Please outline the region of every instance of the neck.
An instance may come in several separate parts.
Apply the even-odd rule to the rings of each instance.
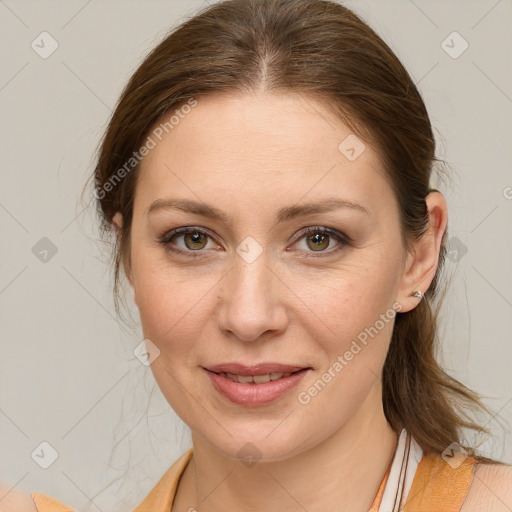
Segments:
[[[268,512],[304,509],[310,512],[330,510],[357,512],[368,512],[384,475],[393,458],[397,442],[397,435],[388,424],[382,409],[380,385],[375,387],[355,415],[341,428],[321,443],[288,459],[275,462],[260,462],[250,467],[222,454],[202,438],[193,435],[194,454],[181,479],[172,510],[199,510],[207,512],[218,512],[227,510],[264,510]]]

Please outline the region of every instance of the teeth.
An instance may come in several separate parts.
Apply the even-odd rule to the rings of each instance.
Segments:
[[[250,376],[245,376],[228,373],[220,372],[220,375],[236,382],[245,383],[250,383],[261,384],[280,379],[281,378],[290,376],[292,372],[286,373],[275,372],[273,373],[260,375]]]
[[[271,381],[271,374],[264,374],[266,375],[261,375],[253,376],[253,382],[257,384],[266,383]]]
[[[249,383],[253,382],[253,377],[251,376],[238,376],[231,374],[232,375],[236,378],[237,378],[239,382],[244,383]]]

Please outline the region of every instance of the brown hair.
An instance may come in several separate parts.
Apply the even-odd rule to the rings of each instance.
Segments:
[[[411,77],[386,43],[352,11],[330,0],[226,0],[207,8],[175,29],[150,52],[125,87],[102,140],[94,176],[98,209],[102,220],[103,234],[111,229],[112,218],[118,210],[123,215],[123,225],[114,250],[114,295],[117,312],[120,266],[130,264],[130,233],[138,164],[135,160],[117,183],[111,180],[145,141],[152,128],[166,116],[191,100],[208,94],[250,92],[260,89],[313,95],[323,100],[360,137],[378,151],[399,204],[401,227],[405,249],[425,232],[429,220],[425,199],[431,189],[430,182],[434,164],[441,162],[435,155],[435,142],[429,117],[421,96]],[[398,432],[405,426],[426,452],[442,453],[452,442],[458,442],[472,454],[476,451],[463,444],[463,428],[486,434],[486,429],[471,421],[465,410],[487,410],[474,392],[447,374],[436,361],[437,340],[437,317],[442,297],[438,289],[445,253],[444,238],[437,273],[423,300],[410,312],[397,314],[391,342],[383,370],[383,408],[390,425]]]

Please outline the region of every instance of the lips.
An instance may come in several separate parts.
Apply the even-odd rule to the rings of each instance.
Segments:
[[[236,363],[226,363],[213,366],[209,369],[204,369],[213,387],[224,400],[228,400],[232,403],[246,407],[258,407],[268,405],[283,398],[288,394],[312,371],[312,367],[306,367],[276,363],[265,363],[250,367]],[[222,369],[228,369],[232,371],[228,373]],[[285,372],[281,370],[294,370],[291,372]],[[279,370],[277,373],[271,370]],[[232,372],[243,372],[238,374]],[[219,370],[217,374],[214,370]]]
[[[222,363],[217,365],[205,367],[205,369],[211,372],[219,374],[220,373],[228,373],[241,376],[253,376],[270,374],[275,373],[280,373],[284,374],[289,373],[294,373],[312,367],[304,366],[283,364],[275,362],[258,363],[258,364],[251,366],[247,366],[240,363],[232,362],[227,363]]]

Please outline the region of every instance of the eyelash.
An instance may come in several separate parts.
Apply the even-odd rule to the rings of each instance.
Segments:
[[[322,251],[306,251],[314,253],[311,257],[326,257],[319,254],[314,254],[316,252],[329,256],[339,252],[346,246],[351,245],[353,241],[350,237],[334,229],[317,226],[306,228],[295,236],[294,244],[311,234],[316,234],[327,235],[336,239],[342,245],[334,250]],[[199,257],[204,250],[191,251],[187,251],[171,246],[171,239],[177,235],[185,235],[191,233],[199,233],[211,238],[208,232],[200,228],[192,227],[184,227],[170,231],[158,240],[160,244],[164,246],[168,250],[174,253],[185,256],[195,258]]]

